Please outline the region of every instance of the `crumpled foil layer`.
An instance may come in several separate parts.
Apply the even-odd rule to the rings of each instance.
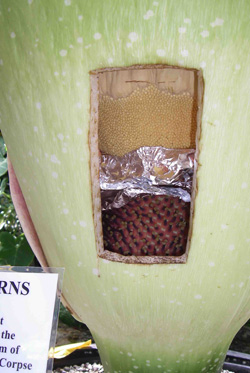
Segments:
[[[121,157],[102,154],[100,166],[100,182],[102,205],[103,210],[122,207],[137,195],[142,194],[166,195],[180,198],[186,202],[191,202],[191,197],[192,181],[194,169],[194,159],[195,149],[168,149],[161,147],[142,147]]]

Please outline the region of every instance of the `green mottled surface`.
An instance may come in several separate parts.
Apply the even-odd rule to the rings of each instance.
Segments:
[[[0,2],[0,98],[1,126],[8,150],[46,256],[50,266],[65,267],[64,296],[77,314],[88,325],[95,336],[107,372],[218,372],[227,348],[235,333],[250,316],[250,153],[249,149],[250,129],[250,92],[249,87],[250,65],[250,25],[249,20],[250,4],[249,0],[195,0],[183,1],[77,0],[33,0],[5,1]],[[162,63],[203,69],[205,89],[198,177],[198,192],[196,200],[193,233],[188,263],[184,265],[136,265],[97,261],[91,206],[88,139],[90,98],[89,70],[111,66],[125,66],[144,63]]]

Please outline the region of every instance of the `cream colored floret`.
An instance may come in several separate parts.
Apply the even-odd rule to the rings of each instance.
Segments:
[[[99,149],[104,153],[121,156],[142,146],[162,146],[168,148],[195,148],[196,119],[197,111],[197,105],[194,99],[189,93],[175,94],[159,90],[155,85],[150,85],[144,89],[136,89],[129,97],[114,99],[108,96],[101,96],[99,103]]]

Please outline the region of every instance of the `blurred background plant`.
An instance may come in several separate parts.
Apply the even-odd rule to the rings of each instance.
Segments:
[[[0,131],[0,265],[23,266],[27,266],[34,265],[34,255],[23,232],[12,201],[10,193],[7,159],[7,149]]]

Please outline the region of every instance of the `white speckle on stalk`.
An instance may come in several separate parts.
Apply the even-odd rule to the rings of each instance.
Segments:
[[[202,296],[199,294],[197,294],[193,297],[198,300],[202,299]]]
[[[80,220],[79,223],[80,226],[85,228],[87,225],[85,221],[84,220]]]
[[[91,44],[89,44],[85,46],[85,49],[89,49],[91,46]]]
[[[147,20],[154,16],[154,12],[152,10],[148,10],[144,16],[142,17],[146,20]]]
[[[117,274],[113,272],[112,271],[111,275],[114,276]]]
[[[58,173],[56,172],[52,172],[52,177],[56,179],[58,178]]]
[[[59,76],[59,72],[55,71],[54,74],[55,76]]]
[[[61,163],[58,159],[54,153],[53,156],[52,154],[50,159],[52,163],[60,164]]]
[[[62,50],[59,52],[60,56],[65,57],[67,54],[67,50]]]
[[[15,32],[11,32],[10,36],[12,39],[16,37],[16,36]]]
[[[62,148],[62,152],[65,153],[69,152],[68,151],[67,148],[63,147],[65,148]]]
[[[133,366],[134,369],[138,369],[139,367],[135,365],[136,366]]]
[[[113,58],[109,57],[111,58],[108,58],[108,63],[113,63]]]
[[[250,242],[250,238],[247,238],[246,241],[248,244]]]
[[[147,12],[148,16],[152,17],[153,15],[154,17],[154,11],[152,10],[148,10]]]
[[[150,360],[146,360],[146,363],[150,363]]]
[[[166,52],[164,49],[157,49],[156,51],[157,55],[161,57],[165,56]]]
[[[243,182],[241,186],[242,189],[246,189],[248,186],[249,185],[245,182]]]
[[[236,245],[233,244],[229,245],[228,250],[230,251],[234,251],[235,250],[235,246]]]
[[[103,296],[106,296],[106,293],[102,293]]]
[[[213,27],[219,26],[222,26],[224,22],[224,20],[219,18],[215,18],[217,19],[213,22],[209,24]]]
[[[124,354],[123,351],[119,351],[121,352],[119,353],[123,355]]]
[[[64,139],[64,135],[60,133],[57,135],[57,136],[59,140],[63,141]]]
[[[178,60],[178,64],[181,66],[184,65],[184,60]]]
[[[79,15],[78,18],[79,21],[82,21],[83,17],[83,15]]]
[[[103,37],[102,36],[101,34],[97,32],[97,33],[94,34],[94,38],[95,40],[99,40]]]
[[[76,102],[76,107],[80,109],[82,108],[82,104],[83,103],[79,102],[77,104]]]
[[[77,128],[77,133],[78,135],[82,135],[83,133],[82,129],[81,128]]]
[[[74,240],[78,239],[77,238],[75,235],[71,235],[71,239]]]
[[[157,368],[161,368],[162,366],[161,365],[157,365]]]
[[[83,43],[83,38],[82,37],[78,37],[77,40],[78,43],[81,44]]]
[[[66,208],[65,209],[64,207],[63,212],[66,216],[69,212],[70,211]]]
[[[39,110],[41,110],[42,106],[43,105],[39,102],[36,103],[36,108]]]
[[[175,300],[170,300],[169,303],[171,304],[175,303]]]
[[[130,352],[129,352],[126,354],[130,357],[132,357],[132,353]]]
[[[164,288],[165,288],[165,285],[163,284],[159,287]]]
[[[71,0],[64,0],[64,2],[66,6],[70,6],[71,4]]]
[[[209,31],[207,30],[203,30],[205,31],[202,31],[200,35],[204,38],[208,37],[209,35]]]
[[[181,51],[181,55],[184,57],[187,57],[189,54],[188,50],[185,49]]]
[[[214,361],[215,363],[219,361],[219,358],[216,358]]]
[[[228,225],[226,224],[221,224],[221,229],[224,230],[228,229]]]
[[[127,48],[131,48],[132,47],[132,43],[126,43]]]
[[[186,33],[186,27],[179,27],[178,30],[179,33],[182,34]]]
[[[216,51],[212,49],[210,52],[210,53],[212,56],[215,52]]]
[[[203,60],[200,64],[201,69],[202,68],[205,68],[206,66],[206,62],[204,61]]]
[[[97,276],[99,275],[99,270],[97,268],[93,268],[92,271],[93,274]]]
[[[236,70],[240,70],[241,69],[241,65],[240,64],[236,64],[235,67]]]
[[[135,32],[130,32],[128,36],[132,43],[137,41],[138,39],[138,34]]]
[[[82,262],[80,260],[77,265],[78,267],[82,266]]]
[[[59,22],[62,22],[63,20],[62,16],[61,18],[60,16],[58,19]]]
[[[134,273],[129,273],[131,274],[128,276],[133,277],[135,276]]]
[[[29,151],[28,154],[31,158],[32,156],[33,155],[31,151]]]
[[[184,23],[191,24],[191,19],[187,18],[185,18],[184,21]]]
[[[33,127],[34,132],[38,133],[36,132],[38,132],[38,127],[36,126]]]
[[[117,287],[113,287],[112,290],[116,292],[119,290]]]
[[[28,0],[28,4],[32,4],[33,0]]]
[[[103,259],[103,263],[108,264],[110,263],[110,261],[106,259]]]
[[[153,6],[158,6],[159,3],[156,1],[154,1],[153,4]]]
[[[239,288],[242,288],[244,286],[244,282],[242,282],[239,284]]]
[[[207,264],[211,267],[214,267],[215,265],[215,263],[214,262],[210,262]]]
[[[0,59],[0,65],[3,66],[3,61],[4,60]]]

